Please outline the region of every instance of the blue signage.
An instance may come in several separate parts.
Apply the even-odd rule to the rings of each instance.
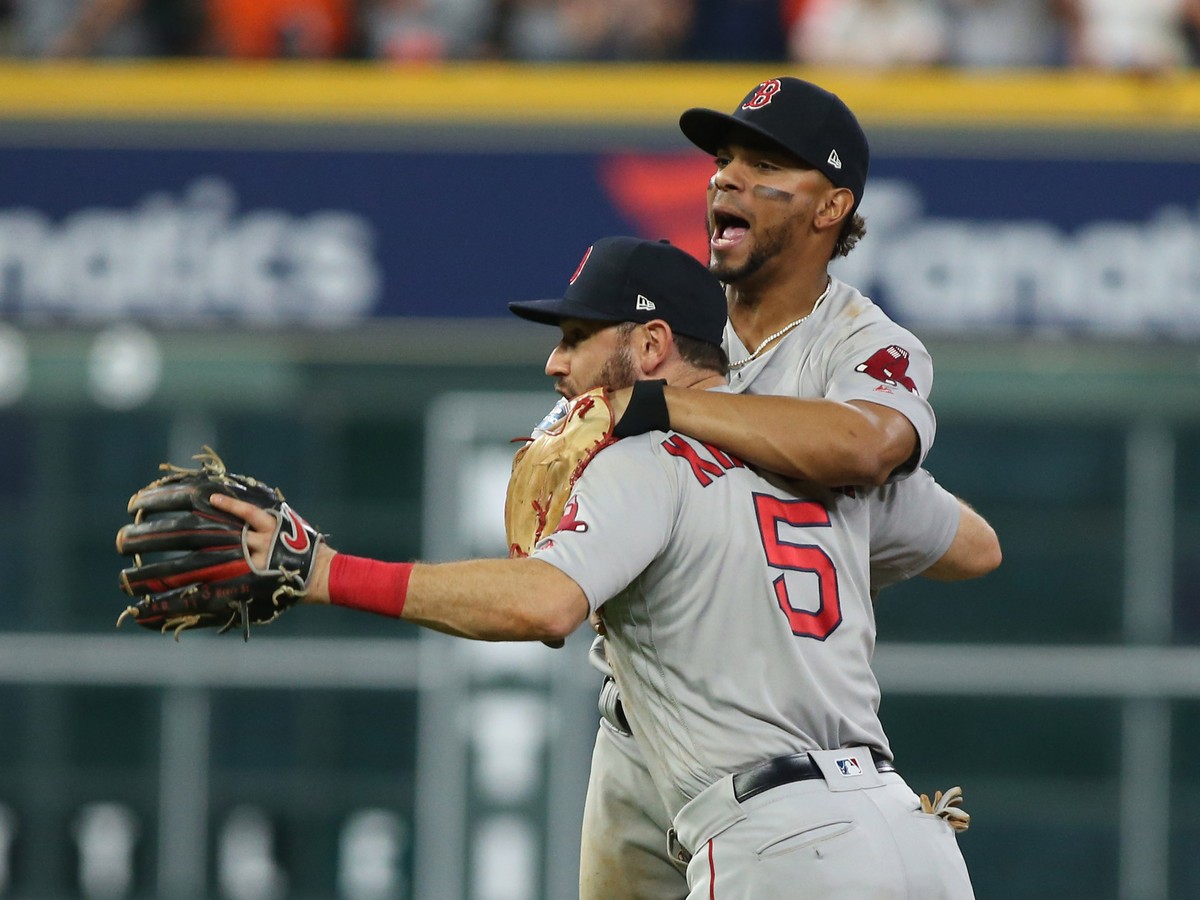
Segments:
[[[230,319],[252,325],[337,326],[372,317],[502,317],[509,300],[553,296],[562,290],[589,242],[600,236],[625,233],[668,238],[703,256],[703,195],[712,162],[700,152],[414,152],[363,150],[33,148],[0,148],[0,317],[29,322],[137,320],[168,325]],[[1158,161],[883,156],[874,160],[863,208],[869,236],[833,270],[880,301],[898,320],[924,329],[1046,331],[1131,336],[1200,337],[1200,166]]]

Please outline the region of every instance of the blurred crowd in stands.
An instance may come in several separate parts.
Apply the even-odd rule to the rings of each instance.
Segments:
[[[1200,0],[0,0],[1,53],[14,58],[172,57],[364,59],[411,65],[445,60],[786,62],[871,67],[1087,67],[1154,72],[1200,63]]]

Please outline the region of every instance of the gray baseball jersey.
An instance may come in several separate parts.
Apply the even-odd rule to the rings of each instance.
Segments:
[[[731,391],[844,400],[862,399],[896,408],[911,420],[919,436],[921,460],[932,445],[936,424],[927,400],[932,384],[932,364],[923,345],[850,286],[832,278],[828,296],[809,318],[759,357],[731,371]],[[662,900],[684,896],[686,889],[666,854],[662,836],[671,819],[652,798],[641,744],[603,721],[597,739],[585,811],[581,859],[580,900]],[[871,592],[924,570],[947,550],[959,523],[957,504],[922,471],[912,477],[870,491]],[[750,354],[727,326],[725,344],[732,361],[743,360]],[[590,659],[602,671],[610,671],[599,638]]]
[[[648,772],[645,756],[635,738],[620,730],[614,718],[600,723],[592,759],[581,839],[580,900],[683,900],[689,891],[682,872],[669,859],[665,836],[672,820]],[[922,469],[909,477],[866,493],[871,525],[871,592],[923,571],[946,552],[958,527],[957,502]],[[603,638],[597,638],[590,659],[603,673],[612,674],[605,657]],[[929,877],[941,877],[946,865],[929,869]],[[912,527],[914,521],[921,521],[921,528]],[[610,696],[607,684],[602,696]]]
[[[933,364],[927,349],[912,333],[890,320],[879,307],[851,286],[831,276],[829,292],[808,318],[759,356],[741,366],[735,365],[751,355],[727,323],[724,343],[733,366],[728,381],[732,392],[850,401],[868,401],[896,409],[911,421],[919,438],[918,466],[932,446],[936,429],[934,413],[928,401],[933,379]]]
[[[771,757],[812,749],[867,745],[890,758],[887,740],[877,716],[879,690],[870,666],[875,630],[868,561],[870,534],[869,506],[864,498],[837,493],[821,499],[793,493],[785,483],[762,476],[721,451],[680,435],[657,432],[621,441],[598,455],[580,478],[558,531],[534,550],[533,556],[556,566],[580,584],[592,609],[603,608],[610,661],[627,702],[626,710],[667,809],[673,811],[727,773],[748,768]],[[956,510],[956,500],[940,491],[930,491],[930,500],[955,507],[912,511],[911,543],[938,554],[947,542],[943,524]]]
[[[882,310],[855,288],[831,276],[828,294],[806,320],[758,357],[729,371],[730,392],[829,399],[842,401],[865,400],[893,408],[905,415],[917,430],[919,445],[918,466],[932,446],[936,429],[935,415],[927,398],[933,385],[932,360],[925,346],[910,332],[889,319]],[[887,488],[866,491],[872,510],[872,591],[922,572],[948,548],[958,524],[957,508],[940,523],[949,530],[945,543],[934,557],[924,555],[930,548],[913,545],[908,539],[909,506],[903,498],[906,491]],[[731,324],[725,326],[724,345],[733,363],[751,356],[738,338]],[[611,674],[598,641],[589,660],[605,675]],[[927,485],[913,486],[914,492],[932,489]],[[901,478],[912,470],[897,473]]]
[[[956,499],[936,482],[931,474],[922,469],[907,478],[861,492],[870,522],[870,589],[873,597],[884,588],[919,575],[944,555],[954,539],[959,523],[959,511]],[[589,657],[591,665],[606,676],[613,674],[605,656],[603,636],[594,640]],[[915,521],[918,516],[928,517],[923,521]],[[829,496],[822,490],[819,496]]]

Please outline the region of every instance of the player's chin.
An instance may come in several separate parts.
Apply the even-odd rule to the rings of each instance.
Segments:
[[[726,284],[736,283],[745,273],[745,266],[725,258],[717,258],[715,254],[710,258],[709,269],[710,273],[720,281]]]
[[[727,282],[735,279],[746,264],[747,254],[743,249],[744,240],[734,244],[721,245],[714,243],[710,243],[709,271],[721,280]]]

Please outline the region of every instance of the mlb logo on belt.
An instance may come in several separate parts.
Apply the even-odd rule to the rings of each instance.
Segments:
[[[862,774],[862,770],[856,758],[852,757],[848,757],[834,760],[842,776],[847,777],[858,776]]]

